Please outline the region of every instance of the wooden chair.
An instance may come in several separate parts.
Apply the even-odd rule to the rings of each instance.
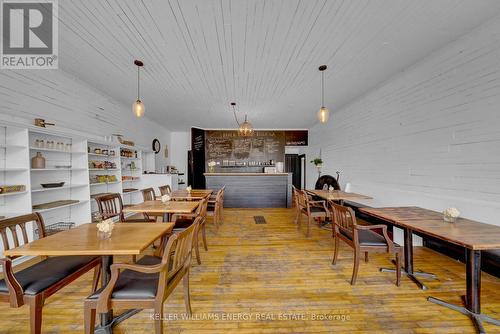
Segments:
[[[400,286],[401,268],[400,260],[401,256],[401,247],[393,242],[389,237],[387,233],[387,225],[370,225],[366,226],[357,224],[355,214],[351,208],[342,206],[331,202],[333,218],[333,222],[334,252],[332,264],[335,265],[338,258],[339,240],[342,240],[354,249],[354,266],[351,281],[351,285],[355,284],[357,276],[361,253],[364,252],[365,256],[365,262],[368,262],[368,252],[385,252],[395,254],[396,266],[396,285]],[[382,230],[382,235],[378,234],[373,230]]]
[[[149,188],[143,189],[141,190],[143,198],[143,201],[152,201],[157,199],[153,188],[151,187]],[[144,213],[145,217],[154,219],[154,221],[158,221],[159,217],[162,221],[163,219],[163,214],[161,213],[157,214],[153,213]]]
[[[306,215],[308,220],[307,221],[307,231],[306,236],[309,237],[310,235],[310,227],[312,223],[313,219],[317,218],[326,219],[330,217],[330,213],[324,200],[314,201],[304,190],[300,190],[296,189],[296,197],[298,207],[295,220],[299,228],[300,228],[302,217],[302,215]]]
[[[294,186],[292,184],[293,202],[295,209],[295,216],[294,223],[297,224],[298,222],[299,215],[301,214],[300,212],[299,201],[299,197],[302,196],[302,195],[299,190]]]
[[[42,310],[45,300],[53,294],[90,270],[95,267],[92,289],[92,293],[97,289],[99,268],[101,261],[99,257],[87,256],[62,256],[58,257],[43,258],[42,261],[15,273],[13,272],[12,261],[15,257],[0,258],[0,262],[4,277],[0,282],[0,301],[9,302],[11,307],[18,308],[25,304],[29,304],[30,314],[30,323],[31,333],[41,333],[42,317]],[[0,220],[0,233],[5,250],[29,243],[26,227],[27,223],[34,222],[38,230],[40,238],[45,237],[45,227],[41,214],[34,213],[7,219]]]
[[[160,317],[155,322],[155,333],[160,334],[163,330],[163,304],[181,280],[183,281],[186,312],[191,315],[189,284],[189,273],[192,255],[192,244],[196,229],[201,218],[196,218],[195,222],[185,230],[177,234],[170,236],[161,257],[147,256],[142,258],[135,264],[116,263],[111,266],[111,276],[110,281],[106,286],[87,298],[84,303],[84,313],[85,333],[89,334],[94,332],[96,313],[106,313],[113,309],[154,309],[155,316]]]
[[[149,218],[146,214],[144,219],[139,218],[135,218],[125,219],[123,211],[123,204],[121,196],[119,193],[112,193],[96,197],[95,199],[97,203],[98,209],[103,219],[106,219],[118,217],[120,222],[155,222],[155,219]]]
[[[202,199],[195,213],[191,214],[176,215],[175,213],[172,217],[172,220],[175,221],[174,233],[178,231],[182,231],[193,223],[196,217],[200,217],[201,219],[199,223],[198,230],[195,235],[193,247],[195,247],[195,252],[198,264],[201,264],[199,249],[199,232],[201,231],[202,235],[202,239],[205,251],[208,251],[207,243],[206,238],[206,221],[207,215],[208,199]]]
[[[219,228],[219,224],[221,223],[221,209],[223,201],[223,195],[224,191],[222,187],[217,193],[215,197],[215,200],[210,199],[208,200],[207,215],[213,217],[213,221],[217,229]]]
[[[159,186],[159,188],[161,196],[166,195],[170,195],[171,193],[171,189],[170,185],[162,185],[164,186]]]

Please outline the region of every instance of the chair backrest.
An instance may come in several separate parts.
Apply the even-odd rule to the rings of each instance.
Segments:
[[[335,225],[344,230],[353,233],[354,227],[356,224],[356,219],[354,211],[349,207],[342,206],[332,202],[331,205],[333,217],[333,223],[332,227]]]
[[[176,233],[169,237],[169,239],[165,247],[162,258],[162,264],[166,264],[167,271],[160,275],[160,283],[166,282],[174,276],[182,271],[183,268],[188,269],[190,265],[192,250],[193,239],[202,217],[197,217],[192,225],[191,225],[182,232]]]
[[[159,186],[160,193],[162,196],[165,195],[170,195],[171,191],[171,187],[168,185],[162,185],[164,186]]]
[[[120,193],[112,193],[96,197],[95,199],[97,203],[98,209],[103,219],[107,219],[117,217],[122,221],[124,220],[123,209],[123,202]]]
[[[141,191],[143,196],[143,200],[146,201],[152,201],[156,199],[156,196],[153,188],[151,186],[150,188],[142,189]]]
[[[340,190],[340,187],[338,183],[337,179],[330,175],[324,175],[320,177],[319,177],[317,181],[316,180],[315,189],[318,190],[322,190],[325,185],[328,187],[331,186],[333,186],[334,190]]]
[[[203,199],[200,203],[198,209],[199,207],[199,212],[198,216],[202,218],[200,224],[202,224],[205,222],[207,215],[208,200],[207,199]]]
[[[38,213],[33,213],[24,215],[0,220],[0,233],[3,246],[3,249],[6,250],[20,246],[29,243],[28,235],[26,228],[26,224],[31,222],[35,222],[38,232],[40,238],[45,237],[45,227],[44,222],[42,216]],[[20,242],[20,237],[22,237],[22,242]],[[14,256],[10,258],[15,258],[18,256]]]
[[[296,189],[297,199],[297,204],[300,210],[301,209],[307,209],[308,205],[308,197],[307,193],[303,190]]]

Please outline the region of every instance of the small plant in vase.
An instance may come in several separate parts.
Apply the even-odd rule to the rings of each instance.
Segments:
[[[453,207],[449,208],[448,208],[443,211],[443,217],[445,222],[451,223],[455,223],[460,215],[460,211],[456,208]]]
[[[97,223],[97,231],[99,239],[108,239],[111,237],[112,231],[114,227],[114,223],[112,219],[107,219]]]
[[[212,161],[208,162],[208,167],[209,173],[214,173],[215,171],[216,162],[215,161]]]

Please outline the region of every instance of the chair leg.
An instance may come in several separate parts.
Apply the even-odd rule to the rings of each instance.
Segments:
[[[396,281],[396,285],[399,286],[400,286],[401,276],[401,259],[400,252],[396,252],[396,274],[397,276]]]
[[[84,333],[86,334],[90,334],[94,333],[95,328],[96,316],[96,309],[92,307],[90,303],[85,303],[84,306]]]
[[[365,263],[368,263],[369,259],[369,255],[368,252],[365,252],[365,260],[364,258]]]
[[[359,250],[355,249],[354,254],[354,264],[352,277],[351,281],[351,285],[354,285],[356,282],[358,271],[360,259],[359,258]]]
[[[334,238],[334,251],[332,263],[334,265],[336,265],[337,260],[338,256],[339,248],[339,239],[338,235],[335,235]]]
[[[42,296],[41,295],[37,295],[32,299],[31,299],[29,303],[30,311],[30,326],[31,334],[40,334],[41,332],[42,318],[42,312],[44,301]]]
[[[92,285],[92,291],[90,292],[94,293],[98,288],[100,275],[101,269],[101,264],[98,264],[94,269]]]
[[[190,301],[189,279],[189,271],[184,275],[183,279],[184,295],[185,304],[186,308],[186,311],[191,317],[192,313]]]
[[[163,303],[161,303],[161,304],[158,308],[157,306],[154,310],[154,313],[159,315],[159,318],[155,319],[154,318],[155,328],[155,334],[163,334]]]
[[[208,251],[207,243],[206,239],[206,235],[205,222],[202,226],[202,237],[205,251]]]
[[[193,239],[194,244],[196,257],[198,265],[201,265],[201,262],[199,248],[199,231],[197,231],[194,237],[194,241]]]
[[[300,216],[300,211],[297,207],[296,212],[294,223],[297,224],[298,224],[299,214]]]
[[[307,226],[307,230],[306,237],[310,237],[310,229],[312,222],[312,217],[310,216],[308,216]]]

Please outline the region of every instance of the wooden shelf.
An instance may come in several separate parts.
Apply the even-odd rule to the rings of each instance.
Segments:
[[[121,156],[122,159],[129,160],[136,160],[134,161],[143,160],[140,158],[131,157],[129,158],[130,157],[125,157]]]
[[[17,195],[25,194],[29,191],[24,190],[24,191],[11,192],[3,193],[0,194],[0,197],[14,196]]]
[[[86,184],[72,184],[70,185],[65,185],[61,187],[49,188],[35,188],[30,191],[33,193],[37,193],[41,192],[54,191],[64,189],[68,189],[85,187],[88,185]]]
[[[90,183],[90,186],[107,185],[114,184],[117,184],[121,182],[119,181],[116,181],[112,182],[104,182],[94,183]]]
[[[50,208],[44,209],[33,209],[33,212],[37,212],[40,213],[56,210],[73,206],[80,205],[89,202],[89,200],[79,200],[79,202],[62,205]]]

